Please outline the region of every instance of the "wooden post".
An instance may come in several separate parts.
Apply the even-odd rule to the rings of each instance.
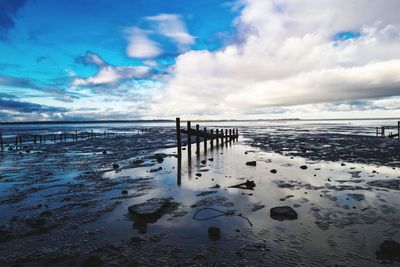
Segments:
[[[210,141],[210,146],[212,150],[213,147],[213,136],[214,132],[212,128],[210,131],[211,136]]]
[[[78,141],[78,133],[79,132],[75,131],[75,140]]]
[[[218,137],[219,133],[219,129],[216,129],[216,133],[217,137],[216,138],[216,146],[219,146],[219,135]]]
[[[398,134],[398,139],[400,139],[400,121],[398,121],[398,128],[397,126]]]
[[[16,146],[18,146],[18,136],[16,136],[15,141]]]
[[[196,136],[196,154],[199,155],[200,153],[200,138],[197,134]],[[200,130],[199,124],[196,124],[196,131],[199,132]]]
[[[229,142],[232,142],[232,131],[233,130],[229,129]]]
[[[219,130],[221,131],[221,145],[223,145],[224,141],[224,133],[223,129]]]
[[[22,145],[22,135],[21,137],[20,135],[19,140],[20,145]]]
[[[2,152],[3,150],[3,140],[1,132],[0,134],[0,148]]]
[[[177,150],[178,156],[180,159],[181,155],[181,139],[180,122],[180,118],[176,118],[176,126],[177,142]]]
[[[188,153],[188,157],[191,157],[191,143],[192,145],[191,138],[191,132],[190,134],[191,126],[191,122],[189,121],[187,121],[187,132],[188,130],[187,137],[187,145]]]
[[[207,139],[205,135],[204,140],[204,153],[208,152],[207,151]],[[207,130],[205,126],[204,128],[204,134],[206,135],[207,134]]]
[[[228,142],[228,129],[225,129],[225,142]]]
[[[381,136],[385,136],[385,128],[383,125],[381,128]]]

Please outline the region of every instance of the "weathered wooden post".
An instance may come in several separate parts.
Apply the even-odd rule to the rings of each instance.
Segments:
[[[398,134],[398,139],[400,139],[400,121],[398,121],[398,128],[397,126]]]
[[[228,140],[228,129],[225,129],[225,141],[227,144]]]
[[[211,136],[210,139],[210,144],[211,150],[213,147],[213,143],[214,135],[213,137],[214,132],[212,128],[210,131]]]
[[[192,145],[191,138],[191,122],[189,121],[187,121],[187,142],[188,156],[190,159],[191,155],[191,143]]]
[[[0,134],[0,148],[2,152],[3,150],[3,140],[1,132]]]
[[[221,131],[221,145],[223,145],[224,141],[224,133],[223,129],[219,130]]]
[[[16,136],[15,141],[16,148],[18,145],[18,136]]]
[[[232,142],[232,131],[233,130],[229,129],[229,142]]]
[[[216,146],[219,146],[219,129],[216,129]]]
[[[206,138],[207,134],[207,130],[205,126],[204,129],[204,153],[208,152],[207,151],[207,136]]]
[[[178,157],[181,158],[181,139],[180,122],[180,118],[178,118],[180,117],[176,118],[176,126],[177,142],[177,149]]]
[[[21,137],[20,135],[19,140],[20,145],[22,145],[22,135]]]
[[[200,129],[199,124],[196,124],[196,132],[197,130],[196,137],[196,154],[199,155],[200,155],[200,138],[198,134],[200,131]]]
[[[381,128],[381,136],[385,136],[385,128],[383,125]]]

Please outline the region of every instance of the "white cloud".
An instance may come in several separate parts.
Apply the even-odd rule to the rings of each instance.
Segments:
[[[163,90],[153,97],[151,108],[155,115],[225,114],[229,115],[250,113],[255,109],[262,111],[274,106],[288,106],[356,99],[384,97],[400,95],[400,17],[397,12],[400,8],[400,0],[371,1],[356,0],[314,1],[277,0],[273,1],[245,0],[243,9],[236,25],[241,42],[230,45],[217,52],[201,51],[190,51],[179,56],[170,79]],[[333,41],[334,37],[338,32],[359,32],[361,37],[347,40]]]
[[[126,30],[128,34],[128,39],[129,43],[126,52],[129,57],[138,58],[152,58],[156,57],[162,53],[162,51],[158,43],[149,39],[147,32],[143,30],[136,27],[133,27]]]
[[[159,33],[173,40],[179,44],[184,46],[193,44],[195,42],[195,38],[191,35],[189,33],[184,22],[182,21],[181,16],[174,14],[161,14],[154,16],[146,17],[146,20],[157,23],[157,28]]]

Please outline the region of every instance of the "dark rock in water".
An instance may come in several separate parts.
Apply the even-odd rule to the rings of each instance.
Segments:
[[[208,236],[210,240],[215,241],[220,239],[220,229],[217,227],[209,227],[208,230]]]
[[[108,154],[107,153],[107,151],[105,150],[101,153],[104,155]]]
[[[206,164],[206,160],[201,160],[202,165],[203,164]]]
[[[301,169],[306,170],[308,167],[305,165],[300,166]]]
[[[150,169],[149,173],[150,171],[150,173],[157,172],[163,169],[161,168],[163,167],[160,167],[156,168]]]
[[[276,169],[272,169],[270,172],[274,174],[278,173],[277,172],[277,170]]]
[[[122,190],[121,193],[122,194],[126,195],[127,193],[128,195],[128,191],[126,190]]]
[[[217,189],[221,187],[219,184],[214,185],[216,186],[208,187],[211,189]]]
[[[212,158],[207,159],[210,161],[211,161],[215,160]]]
[[[102,265],[102,261],[96,256],[91,256],[89,257],[83,261],[81,267],[101,267]]]
[[[256,166],[256,161],[250,161],[245,163],[247,164],[245,165],[252,166]]]
[[[346,164],[345,163],[341,163],[341,166],[346,166]]]
[[[144,161],[140,159],[136,160],[135,159],[132,163],[135,165],[141,164],[145,162]]]
[[[113,169],[119,169],[120,165],[119,167],[119,164],[115,163],[112,165]]]
[[[197,173],[195,174],[197,177],[201,177],[203,175],[201,173]]]
[[[279,220],[293,220],[297,219],[298,216],[296,211],[292,208],[288,206],[282,206],[278,207],[275,207],[270,209],[270,215],[272,219]]]
[[[380,244],[379,250],[376,251],[376,257],[379,262],[383,263],[400,262],[400,244],[393,240],[385,240],[384,242]]]
[[[162,163],[164,160],[163,155],[159,154],[156,154],[155,156],[158,163]]]
[[[134,224],[134,228],[139,229],[139,232],[144,233],[147,231],[147,224],[155,223],[164,215],[178,208],[179,204],[172,201],[172,198],[152,198],[143,203],[134,205],[128,207],[129,213],[133,218],[135,220]]]

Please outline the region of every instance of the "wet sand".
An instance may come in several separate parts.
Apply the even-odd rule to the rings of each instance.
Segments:
[[[195,145],[189,161],[186,148],[183,152],[179,177],[173,130],[141,136],[139,141],[122,137],[99,140],[88,140],[72,144],[36,147],[22,155],[16,152],[2,154],[0,181],[0,262],[5,266],[80,266],[193,265],[314,266],[377,266],[381,261],[396,266],[395,259],[381,256],[380,245],[386,240],[400,241],[399,229],[400,177],[398,162],[384,162],[364,157],[364,163],[349,157],[325,158],[324,147],[312,153],[295,154],[294,144],[303,144],[313,150],[318,144],[304,142],[277,141],[261,139],[241,128],[245,138],[195,155]],[[271,218],[270,209],[277,206],[291,206],[299,216],[293,220],[276,220]],[[248,180],[256,182],[253,190],[229,187]],[[210,227],[220,228],[220,234],[208,233]],[[325,144],[338,146],[336,138]],[[141,216],[143,210],[151,211],[151,215]],[[245,165],[250,161],[256,161],[256,166]],[[156,149],[159,145],[167,148]]]

